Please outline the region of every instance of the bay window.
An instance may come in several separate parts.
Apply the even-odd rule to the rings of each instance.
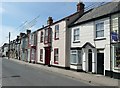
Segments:
[[[71,54],[70,61],[71,64],[81,64],[81,51],[79,50],[71,50]]]

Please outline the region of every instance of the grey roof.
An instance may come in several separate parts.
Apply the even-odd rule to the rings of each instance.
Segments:
[[[108,3],[107,3],[103,5],[88,11],[85,13],[83,13],[85,14],[81,16],[77,21],[73,23],[73,25],[79,23],[89,20],[99,17],[109,14],[114,13],[118,11],[120,11],[120,2],[110,2]]]

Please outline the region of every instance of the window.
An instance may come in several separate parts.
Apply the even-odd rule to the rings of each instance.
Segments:
[[[43,31],[41,31],[41,37],[40,41],[42,44],[43,40]]]
[[[40,61],[43,61],[43,49],[40,49]]]
[[[73,40],[74,41],[79,41],[79,40],[80,34],[79,36],[80,32],[79,34],[79,28],[75,29],[74,28]]]
[[[100,37],[104,37],[104,22],[100,23],[97,23],[96,26],[96,38]]]
[[[54,63],[57,64],[58,64],[59,52],[57,47],[55,50],[54,48]]]
[[[52,29],[50,27],[46,29],[45,30],[44,43],[46,44],[50,43],[52,38],[51,39],[52,36],[51,35],[52,31],[51,33]]]
[[[115,57],[115,67],[120,67],[120,45],[118,48],[118,44],[116,47],[115,45],[115,51],[114,49]]]
[[[55,25],[55,40],[59,39],[59,25]]]
[[[81,51],[79,50],[71,50],[71,55],[70,59],[71,57],[70,63],[73,64],[81,64]]]
[[[45,29],[45,31],[44,42],[45,44],[48,43],[48,29]]]

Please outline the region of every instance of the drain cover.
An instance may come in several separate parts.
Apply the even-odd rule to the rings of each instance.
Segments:
[[[18,75],[13,75],[15,76],[10,76],[13,77],[21,77]]]

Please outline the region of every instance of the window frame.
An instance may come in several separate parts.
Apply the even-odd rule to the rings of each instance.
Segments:
[[[44,38],[43,31],[39,32],[41,33],[40,38],[40,43],[43,43],[44,39],[43,41]]]
[[[95,23],[95,37],[96,39],[103,38],[105,37],[104,33],[105,35],[105,30],[104,26],[105,28],[104,23],[105,25],[104,21],[100,21],[100,22]],[[96,26],[100,24],[103,24],[103,29],[98,30],[100,29],[96,29],[99,27]],[[98,36],[98,31],[99,33],[103,32],[103,35],[102,36]]]
[[[44,41],[44,44],[48,44],[48,29],[45,29]]]
[[[43,62],[43,49],[40,49],[40,61]],[[41,52],[42,50],[42,54]]]
[[[55,33],[54,38],[55,40],[59,40],[59,30],[60,28],[58,23],[56,26],[55,24]],[[58,32],[58,37],[57,35]],[[57,30],[57,28],[58,28],[58,29]]]
[[[60,49],[56,48],[54,50],[54,64],[58,64],[59,58],[59,50]],[[57,56],[57,60],[56,58]],[[57,55],[56,56],[56,54],[57,54]]]
[[[70,53],[70,64],[82,64],[81,51],[81,50],[71,50]],[[71,62],[73,61],[72,58],[73,60],[72,55],[76,55],[76,58],[74,58],[75,60],[75,62]],[[73,53],[73,51],[77,52],[75,53]]]
[[[116,46],[118,45],[114,45],[114,52],[113,50],[114,54],[114,57],[113,55],[114,61],[114,68],[119,68],[120,64],[119,65],[118,67],[117,64],[117,57],[119,58],[120,58],[119,54],[118,57],[116,54],[116,49],[119,48],[120,50],[120,47]],[[120,52],[120,51],[119,50],[119,52]]]
[[[80,41],[80,28],[77,28],[73,29],[73,42],[79,42]],[[76,33],[79,33],[75,35],[75,30],[79,30],[79,32]],[[79,39],[77,40],[75,40],[75,38],[77,35]]]

